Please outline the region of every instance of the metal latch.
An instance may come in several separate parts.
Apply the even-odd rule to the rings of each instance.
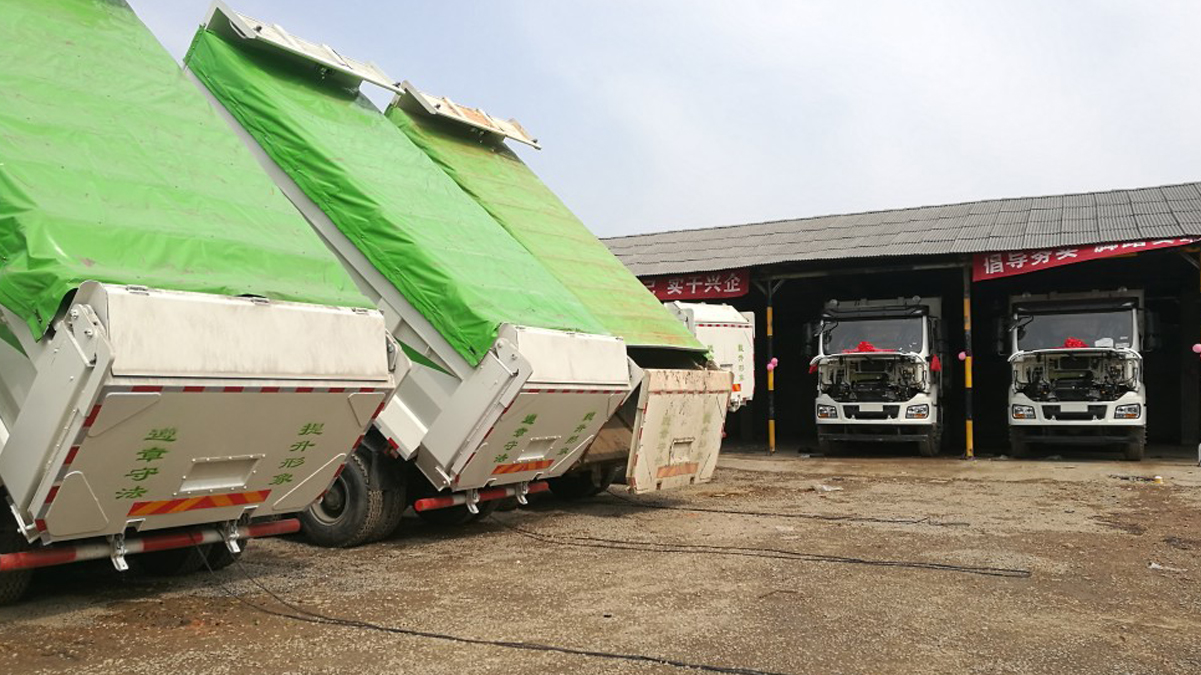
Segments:
[[[110,558],[115,568],[119,572],[128,572],[129,566],[125,558],[127,553],[124,534],[118,533],[109,537],[110,549]]]
[[[241,551],[238,541],[240,535],[237,521],[229,521],[224,524],[222,535],[224,543],[229,552],[234,555],[238,555]]]

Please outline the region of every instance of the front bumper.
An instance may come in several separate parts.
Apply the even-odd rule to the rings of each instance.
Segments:
[[[1072,445],[1086,445],[1102,443],[1125,443],[1139,440],[1144,436],[1146,424],[1146,403],[1137,392],[1129,392],[1115,401],[1059,402],[1036,401],[1023,394],[1011,394],[1007,413],[1011,435],[1014,439],[1030,442]],[[1119,406],[1136,405],[1140,405],[1140,416],[1133,419],[1117,419],[1114,415]],[[1025,406],[1033,409],[1035,416],[1025,419],[1014,419],[1014,406]]]
[[[816,398],[815,412],[833,407],[837,412],[837,417],[816,417],[818,438],[835,441],[898,442],[921,440],[931,435],[938,419],[938,410],[931,396],[922,393],[907,401],[878,403],[850,402],[839,402],[824,393]],[[905,417],[909,407],[925,407],[928,415],[923,419]]]

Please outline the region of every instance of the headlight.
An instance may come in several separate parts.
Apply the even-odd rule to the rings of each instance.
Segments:
[[[930,408],[929,404],[920,404],[918,405],[907,406],[906,415],[906,419],[928,419],[930,412]]]
[[[1035,410],[1033,406],[1025,405],[1012,405],[1012,419],[1035,419]]]
[[[830,405],[817,405],[817,419],[836,419],[839,417],[837,407]]]
[[[1114,419],[1138,419],[1141,415],[1141,404],[1136,403],[1134,404],[1127,404],[1116,406],[1114,414]]]

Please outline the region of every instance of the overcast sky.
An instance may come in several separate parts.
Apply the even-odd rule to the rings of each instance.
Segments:
[[[494,0],[490,2],[394,0],[240,0],[233,8],[382,67],[392,78],[523,123],[545,148],[521,155],[593,230],[602,236],[991,198],[1152,185],[1201,179],[1201,90],[1194,72],[1201,60],[1201,2],[964,2],[775,2],[683,0]],[[171,53],[181,58],[209,3],[205,0],[129,0]]]

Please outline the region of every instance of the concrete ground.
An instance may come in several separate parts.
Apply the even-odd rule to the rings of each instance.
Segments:
[[[390,541],[350,550],[326,550],[283,539],[254,542],[238,568],[166,580],[117,575],[98,565],[44,571],[24,605],[0,609],[0,673],[639,673],[1201,673],[1201,469],[1185,457],[1130,463],[1076,455],[1058,461],[922,459],[884,452],[858,457],[821,458],[739,452],[724,455],[713,483],[659,496],[604,495],[583,504],[547,500],[456,531],[438,531],[411,518]],[[597,654],[569,653],[450,639],[552,645]],[[372,624],[322,623],[315,614]],[[617,654],[675,660],[679,665],[621,657]],[[380,629],[423,630],[423,636]]]

